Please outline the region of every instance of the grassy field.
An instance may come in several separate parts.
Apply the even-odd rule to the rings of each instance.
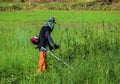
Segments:
[[[26,11],[4,12],[0,12],[0,84],[120,84],[120,11],[56,11],[44,11]],[[56,55],[63,60],[67,62],[71,66],[67,67],[61,62],[57,60],[49,54],[47,52],[47,58],[46,60],[48,65],[48,69],[39,75],[36,75],[36,71],[38,67],[39,53],[35,46],[30,43],[29,40],[32,36],[38,35],[40,29],[46,19],[51,16],[56,17],[56,21],[57,23],[54,30],[51,34],[56,43],[60,45],[60,49],[52,52]],[[73,66],[73,69],[69,68]]]

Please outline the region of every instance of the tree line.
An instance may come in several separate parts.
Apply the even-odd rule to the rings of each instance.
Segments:
[[[80,1],[82,0],[31,0],[33,1],[37,2],[35,1],[42,2],[71,2],[69,1],[73,2]],[[93,0],[91,1],[104,2],[111,3],[120,1],[120,0]],[[31,1],[29,0],[2,0],[0,1],[7,2],[22,2]],[[85,1],[86,0],[84,0],[84,1]],[[90,1],[92,0],[89,0]],[[88,1],[88,0],[87,0],[87,1]]]

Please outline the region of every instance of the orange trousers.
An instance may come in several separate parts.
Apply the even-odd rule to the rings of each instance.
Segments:
[[[46,64],[45,60],[46,54],[47,53],[42,51],[38,54],[40,54],[39,64],[38,62],[39,66],[39,68],[37,70],[38,75],[40,73],[44,70],[46,70],[47,67]]]

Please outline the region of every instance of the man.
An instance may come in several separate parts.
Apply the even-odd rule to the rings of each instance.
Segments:
[[[55,19],[54,17],[50,17],[44,24],[41,29],[39,34],[38,41],[40,45],[38,46],[39,48],[40,53],[38,54],[40,54],[39,67],[37,70],[37,72],[38,74],[42,72],[44,69],[45,71],[47,67],[45,62],[46,52],[43,48],[42,50],[42,47],[45,48],[48,46],[50,50],[54,49],[58,49],[59,47],[59,46],[55,44],[55,43],[51,37],[50,35],[54,28],[55,24],[56,24]],[[52,43],[52,47],[51,45]]]

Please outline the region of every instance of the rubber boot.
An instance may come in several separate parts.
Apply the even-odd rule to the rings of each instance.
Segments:
[[[44,70],[46,70],[46,63],[45,62],[46,52],[40,52],[40,58],[39,63],[39,67],[37,71],[38,75],[40,73]]]
[[[45,60],[46,56],[46,52],[43,53],[44,57],[44,61],[42,66],[42,70],[46,70],[47,67],[46,64]]]

